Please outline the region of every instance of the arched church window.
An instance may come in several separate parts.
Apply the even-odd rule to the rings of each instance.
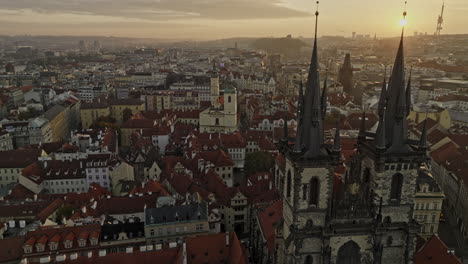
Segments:
[[[291,183],[292,185],[291,173],[292,172],[288,171],[287,178],[286,194],[288,198],[291,197]]]
[[[219,118],[216,118],[215,121],[215,125],[219,125]]]
[[[319,180],[316,178],[312,178],[310,182],[310,186],[309,203],[311,205],[318,205],[319,197]]]
[[[303,196],[303,200],[307,200],[308,185],[306,184],[304,184],[303,187],[302,194]]]
[[[228,103],[231,103],[231,96],[228,96]]]
[[[305,257],[305,262],[303,263],[308,264],[313,264],[313,257],[311,255],[307,255],[306,259]]]
[[[400,200],[401,196],[403,180],[403,175],[399,173],[396,174],[392,176],[391,188],[390,199],[395,200]]]
[[[366,168],[364,171],[363,180],[364,178],[364,183],[366,183],[366,184],[370,182],[370,178],[371,174],[370,168]]]
[[[335,263],[340,264],[360,264],[361,262],[361,256],[360,249],[359,245],[355,242],[351,240],[340,247],[338,251],[337,262]]]

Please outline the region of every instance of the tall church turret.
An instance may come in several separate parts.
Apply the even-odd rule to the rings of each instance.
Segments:
[[[215,62],[213,62],[212,75],[211,73],[210,84],[210,91],[211,105],[215,107],[219,107],[220,105],[219,99],[220,93],[220,89],[219,76],[217,71]]]
[[[344,92],[348,93],[349,94],[353,94],[353,85],[354,87],[353,80],[353,68],[351,64],[351,57],[349,53],[347,53],[345,57],[344,62],[342,66],[339,71],[338,81],[342,84]]]

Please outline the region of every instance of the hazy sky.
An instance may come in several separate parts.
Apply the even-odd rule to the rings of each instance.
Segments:
[[[243,36],[248,37],[257,36],[284,36],[288,34],[310,37],[313,33],[313,15],[315,8],[315,0],[0,0],[0,34],[16,35],[21,34],[44,35],[91,35],[191,39],[212,39]],[[399,24],[405,1],[393,0],[322,0],[320,4],[319,35],[351,35],[352,30],[362,34],[376,34],[380,36],[396,36],[399,31]],[[408,29],[411,33],[415,31],[433,33],[435,29],[437,17],[440,12],[442,0],[408,0]],[[443,33],[468,33],[468,0],[446,0],[446,7]]]

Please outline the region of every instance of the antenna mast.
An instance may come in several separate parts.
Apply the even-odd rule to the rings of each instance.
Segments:
[[[440,37],[441,30],[443,29],[442,24],[443,26],[443,17],[445,6],[445,1],[444,1],[442,6],[441,13],[438,17],[436,30],[435,35],[435,36]]]

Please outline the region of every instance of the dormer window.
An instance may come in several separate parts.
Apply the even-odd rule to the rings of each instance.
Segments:
[[[44,250],[44,245],[42,244],[37,244],[36,247],[37,252],[43,252]]]
[[[66,248],[68,249],[72,247],[72,241],[68,240],[64,242],[65,249]]]
[[[79,242],[79,247],[85,247],[86,245],[86,240],[82,239],[80,239]]]
[[[54,243],[50,243],[49,248],[50,246],[50,250],[57,250],[57,245],[58,247],[57,243],[53,242]]]
[[[30,246],[25,246],[24,248],[24,252],[28,254],[28,253],[32,253],[32,247]]]
[[[98,244],[96,243],[98,242],[96,238],[91,238],[93,239],[90,239],[91,246],[92,244],[93,246]]]

